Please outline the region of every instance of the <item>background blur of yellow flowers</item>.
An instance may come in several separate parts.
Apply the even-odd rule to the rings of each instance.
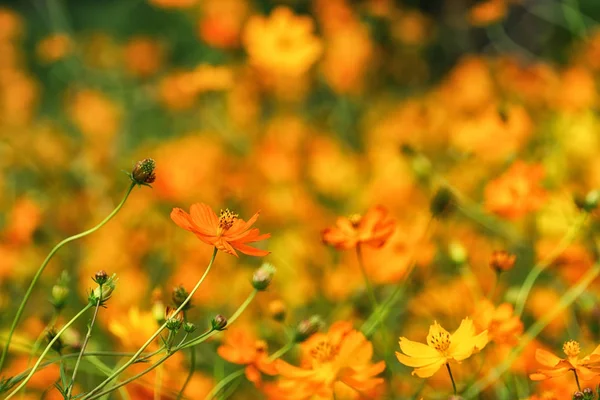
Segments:
[[[138,183],[152,185],[134,189],[120,211],[98,231],[59,250],[48,264],[16,328],[5,366],[0,365],[0,398],[9,393],[7,381],[31,367],[47,344],[46,328],[62,328],[87,302],[98,270],[119,276],[114,292],[99,311],[86,351],[136,352],[165,320],[186,329],[204,331],[218,315],[231,316],[257,285],[267,284],[233,325],[190,351],[177,351],[162,365],[110,394],[111,399],[380,399],[447,399],[454,393],[466,399],[570,399],[600,384],[600,360],[593,351],[600,342],[598,206],[600,182],[600,2],[594,0],[23,0],[0,0],[0,343],[3,348],[18,307],[38,267],[55,244],[102,221],[115,208],[131,183],[127,176],[137,162],[150,156],[156,163],[155,178]],[[73,373],[75,358],[41,368],[15,398],[69,399],[52,385]],[[126,360],[113,356],[102,360],[105,370],[84,357],[72,393],[87,393]],[[189,293],[202,276],[213,251],[211,244],[220,250],[213,267],[181,316],[163,313],[179,284]],[[91,310],[61,334],[62,355],[80,352],[92,314]],[[199,202],[208,210],[191,228],[170,218],[172,208],[188,209]],[[563,343],[575,339],[583,352],[578,360],[562,352]],[[144,371],[156,358],[128,367],[120,381]],[[277,270],[266,277],[253,273],[265,261]],[[226,233],[259,212],[244,232]],[[486,343],[464,348],[465,341],[487,337]],[[160,351],[164,343],[156,339],[144,351]],[[435,352],[435,368],[422,361]],[[429,367],[426,374],[411,375],[411,370]],[[554,377],[533,382],[529,375]]]

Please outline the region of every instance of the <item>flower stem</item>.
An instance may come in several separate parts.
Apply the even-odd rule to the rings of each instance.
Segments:
[[[215,396],[218,393],[225,388],[224,387],[245,373],[245,367],[239,370],[232,373],[218,382],[218,383],[209,393],[205,398],[205,400],[212,400]]]
[[[572,371],[573,371],[575,378],[578,389],[580,391],[582,390],[580,384],[577,372],[574,368]]]
[[[268,360],[273,361],[281,357],[291,350],[295,345],[295,341],[291,341],[270,356]]]
[[[92,307],[92,303],[88,303],[84,308],[69,321],[59,330],[46,347],[39,357],[36,363],[32,368],[30,372],[25,379],[21,382],[17,388],[10,393],[4,400],[7,400],[13,397],[18,391],[24,387],[35,373],[40,364],[42,363],[43,359],[50,350],[53,345],[68,328],[80,317]]]
[[[95,232],[103,226],[118,213],[125,203],[136,184],[132,183],[129,187],[120,203],[117,206],[108,216],[97,225],[85,231],[67,238],[63,240],[54,247],[47,256],[37,271],[32,280],[20,304],[14,319],[13,320],[0,360],[0,372],[1,372],[8,354],[12,337],[26,306],[36,284],[48,263],[54,255],[61,247],[70,242],[81,238]]]
[[[87,333],[83,343],[74,367],[70,383],[66,393],[67,399],[71,398],[73,388],[77,374],[78,369],[84,353],[92,334],[92,330],[95,323],[100,306],[102,296],[99,296],[96,303],[94,313],[91,321],[88,327]],[[100,293],[102,293],[102,285],[100,285]]]
[[[364,263],[361,246],[359,242],[356,247],[356,253],[359,266],[364,279],[367,293],[373,309],[374,311],[378,308],[378,303],[375,296],[374,291],[367,274]]]
[[[449,363],[446,363],[446,367],[450,378],[452,383],[453,388],[453,392],[456,397],[457,394],[457,390],[456,386],[451,369]]]
[[[583,212],[575,221],[571,227],[563,237],[558,245],[550,254],[550,255],[539,262],[533,267],[527,276],[519,292],[515,305],[515,315],[519,317],[521,316],[524,310],[527,298],[535,282],[542,272],[556,260],[574,240],[587,218],[588,214]]]
[[[190,366],[188,375],[177,397],[177,400],[179,400],[183,397],[185,390],[191,379],[195,371],[196,365],[196,355],[195,348],[191,347],[193,348],[190,348]]]
[[[87,400],[97,393],[105,386],[118,376],[132,364],[134,363],[139,355],[157,338],[166,327],[167,323],[166,321],[162,326],[158,328],[155,332],[130,359],[89,393],[81,399],[83,400]],[[213,254],[207,267],[204,273],[187,297],[174,312],[175,316],[184,309],[207,276],[213,264],[219,249],[214,248]]]

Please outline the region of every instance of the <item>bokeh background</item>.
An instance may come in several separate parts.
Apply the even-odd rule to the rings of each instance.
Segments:
[[[135,189],[122,211],[102,230],[61,250],[50,264],[18,332],[23,344],[36,338],[53,315],[49,292],[64,271],[69,272],[71,293],[66,315],[79,309],[93,284],[90,278],[99,268],[119,275],[119,286],[107,309],[101,311],[91,348],[136,350],[157,327],[150,310],[157,299],[167,301],[175,284],[192,285],[201,275],[212,250],[174,225],[169,217],[170,209],[204,201],[216,210],[229,207],[247,218],[260,208],[259,228],[273,235],[263,246],[278,271],[272,289],[259,297],[241,322],[276,348],[286,343],[279,326],[268,318],[269,301],[282,300],[288,308],[290,325],[317,312],[330,324],[337,320],[361,321],[370,312],[354,253],[333,251],[322,244],[320,232],[337,218],[381,204],[392,212],[399,225],[389,244],[379,251],[365,250],[366,268],[382,297],[401,282],[414,256],[418,264],[406,296],[385,322],[392,335],[423,339],[433,319],[455,326],[475,309],[479,292],[491,290],[495,276],[487,264],[493,250],[506,248],[518,254],[517,267],[501,285],[506,300],[535,261],[556,246],[577,212],[571,198],[600,185],[598,82],[600,74],[600,2],[593,0],[403,0],[287,0],[23,0],[0,2],[0,325],[6,330],[29,281],[50,248],[61,239],[94,225],[113,209],[129,184],[126,174],[138,159],[153,157],[157,165],[154,187]],[[261,259],[220,255],[190,314],[201,326],[217,312],[230,314],[250,291],[249,278]],[[544,201],[531,213],[493,208],[486,187],[518,161],[543,169]],[[533,293],[523,320],[529,325],[592,265],[595,256],[583,239],[573,244]],[[552,323],[540,339],[558,351],[562,341],[574,335],[598,342],[598,328],[574,315],[594,312],[596,291],[587,300]],[[199,349],[199,367],[186,394],[197,400],[233,367],[215,354],[216,342]],[[393,358],[396,340],[373,357],[387,362],[385,398],[410,398],[423,384]],[[448,217],[429,236],[429,200],[442,183],[462,194],[473,212]],[[526,378],[536,365],[530,353],[513,375],[515,384],[488,392],[488,398],[523,398],[545,392],[571,393],[571,382],[540,389]],[[182,355],[164,378],[165,398],[171,398],[188,371]],[[47,368],[32,383],[27,395],[37,399],[56,379],[57,369]],[[448,378],[442,372],[425,383],[424,394],[450,393]],[[153,373],[140,385],[129,385],[133,399],[153,398]],[[242,383],[232,399],[263,398],[250,383]],[[28,361],[26,351],[10,358],[9,373],[21,372]],[[456,251],[467,254],[470,273],[456,266]],[[527,183],[535,172],[516,172]],[[84,383],[98,380],[92,372],[85,374]],[[84,320],[72,334],[84,333]],[[46,398],[61,398],[51,389]]]

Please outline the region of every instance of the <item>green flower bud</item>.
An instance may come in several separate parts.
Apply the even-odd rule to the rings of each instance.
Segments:
[[[220,314],[218,314],[213,318],[211,322],[212,328],[214,330],[221,331],[225,329],[228,323],[227,318]]]
[[[186,322],[183,324],[183,328],[186,333],[192,333],[196,330],[196,326],[192,323],[190,322]]]
[[[307,319],[300,322],[296,328],[294,335],[294,341],[297,343],[303,342],[311,336],[316,333],[322,328],[324,324],[320,316],[315,315]]]
[[[271,264],[265,262],[261,267],[256,270],[253,275],[252,284],[256,290],[263,291],[267,289],[276,271],[275,267]]]
[[[130,175],[132,181],[139,185],[146,185],[150,184],[154,182],[156,178],[155,171],[156,164],[154,160],[150,158],[146,158],[136,163]]]

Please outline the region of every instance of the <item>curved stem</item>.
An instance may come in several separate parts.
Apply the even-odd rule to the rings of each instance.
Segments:
[[[88,327],[88,330],[75,364],[72,375],[70,383],[66,394],[68,399],[70,399],[77,374],[78,369],[84,353],[88,343],[91,337],[93,327],[95,323],[100,306],[102,296],[99,296],[96,303],[94,313],[91,321]],[[100,285],[100,293],[102,293],[102,285]]]
[[[12,398],[18,391],[24,387],[34,374],[46,355],[50,350],[52,346],[69,327],[80,317],[88,310],[93,306],[89,302],[84,308],[62,327],[53,338],[46,347],[32,368],[30,372],[25,379],[21,382],[19,386],[8,395],[5,400]]]
[[[236,379],[242,376],[245,372],[245,367],[239,370],[232,373],[218,382],[218,383],[209,393],[205,398],[205,400],[212,400],[218,392],[219,393],[227,385]]]
[[[85,231],[67,238],[58,243],[50,252],[37,271],[32,280],[20,304],[10,329],[0,360],[0,372],[1,372],[8,354],[12,337],[26,306],[36,284],[48,263],[54,255],[61,247],[70,242],[79,239],[97,231],[118,213],[125,203],[131,192],[135,186],[133,182],[129,187],[122,200],[112,212],[103,220],[97,225]]]
[[[535,282],[542,272],[556,260],[574,240],[587,218],[587,213],[582,213],[576,220],[568,231],[563,237],[555,249],[551,252],[549,256],[537,263],[531,270],[527,276],[519,292],[515,305],[515,316],[520,317],[524,311],[526,301],[531,290]]]
[[[281,348],[270,356],[268,360],[273,361],[281,357],[291,350],[295,345],[296,343],[293,341],[289,341],[285,346]]]
[[[196,353],[194,348],[190,348],[190,365],[189,372],[183,385],[179,393],[178,392],[177,400],[180,400],[183,396],[185,392],[185,390],[191,379],[195,371],[196,363]]]
[[[456,397],[457,394],[457,390],[456,386],[451,370],[449,363],[446,363],[446,367],[450,378],[452,383],[453,388],[453,392]]]
[[[137,358],[160,334],[166,328],[167,322],[166,322],[161,326],[155,332],[130,359],[89,393],[81,399],[84,400],[88,399],[99,392],[100,390],[119,375],[131,365],[134,363]],[[175,316],[184,309],[207,276],[215,260],[218,251],[215,247],[213,253],[207,268],[204,273],[188,296],[174,312]]]
[[[364,280],[367,293],[372,306],[373,310],[376,310],[378,306],[378,303],[374,293],[374,290],[368,277],[364,264],[361,246],[359,242],[356,247],[356,253],[359,266],[361,272]]]

